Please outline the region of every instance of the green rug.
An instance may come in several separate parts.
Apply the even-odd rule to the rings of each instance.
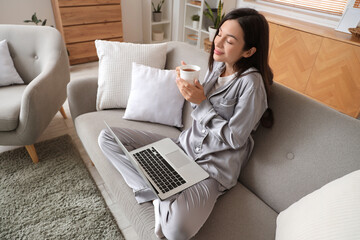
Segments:
[[[33,164],[25,148],[21,148],[6,152],[0,154],[0,239],[98,239],[124,239],[114,219],[81,158],[69,135],[60,137],[39,143],[35,145],[39,158],[39,164]]]

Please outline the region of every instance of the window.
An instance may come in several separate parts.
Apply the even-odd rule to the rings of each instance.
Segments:
[[[347,2],[347,0],[262,0],[265,1],[271,2],[275,3],[282,4],[294,7],[306,9],[314,11],[322,12],[335,15],[342,15],[345,9]],[[357,5],[359,8],[360,0],[356,0],[355,3],[354,7]]]

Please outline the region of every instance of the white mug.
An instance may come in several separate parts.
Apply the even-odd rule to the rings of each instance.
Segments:
[[[194,80],[197,79],[199,80],[199,76],[201,68],[199,66],[193,65],[184,65],[180,67],[180,78],[183,79],[191,84],[194,84]]]

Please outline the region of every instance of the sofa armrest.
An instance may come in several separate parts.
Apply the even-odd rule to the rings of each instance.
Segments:
[[[77,118],[76,117],[85,113],[92,112],[96,111],[96,103],[98,83],[96,76],[95,78],[78,79],[70,82],[67,87],[68,102],[71,114],[73,121]]]

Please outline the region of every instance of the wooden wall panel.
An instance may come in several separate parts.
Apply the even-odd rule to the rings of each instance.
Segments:
[[[120,4],[120,1],[122,0],[58,0],[59,4],[60,7],[64,7],[81,6],[85,6],[98,5],[115,4]]]
[[[316,61],[306,89],[305,94],[314,98],[348,115],[355,117],[359,114],[360,104],[360,48],[356,46],[325,38],[324,38]]]
[[[85,25],[80,25],[65,27],[63,28],[65,37],[67,43],[72,43],[88,41],[99,39],[117,38],[122,36],[122,26],[121,22],[115,22],[113,23],[105,23]]]
[[[89,61],[87,62],[93,61],[97,61],[98,59],[95,44],[94,40],[90,42],[76,43],[72,44],[68,44],[68,50],[70,54],[70,56],[73,56],[72,64],[75,64],[80,63],[84,61]],[[124,38],[116,38],[114,39],[107,39],[105,40],[112,41],[117,41],[122,42]]]
[[[278,25],[270,56],[270,65],[274,73],[274,80],[304,94],[311,71],[314,64],[321,44],[322,38],[318,36]]]
[[[271,23],[269,23],[269,54],[270,54],[272,49],[274,38],[276,34],[278,29],[278,25]]]
[[[94,43],[95,39],[110,40],[108,39],[123,41],[122,21],[120,0],[51,0],[52,4],[57,28],[61,33],[64,39],[69,53],[69,60],[71,65],[81,63],[98,60]]]
[[[70,8],[63,8],[61,12],[62,24],[64,26],[95,23],[101,23],[108,22],[121,21],[121,5],[101,5],[99,6],[90,6]]]

